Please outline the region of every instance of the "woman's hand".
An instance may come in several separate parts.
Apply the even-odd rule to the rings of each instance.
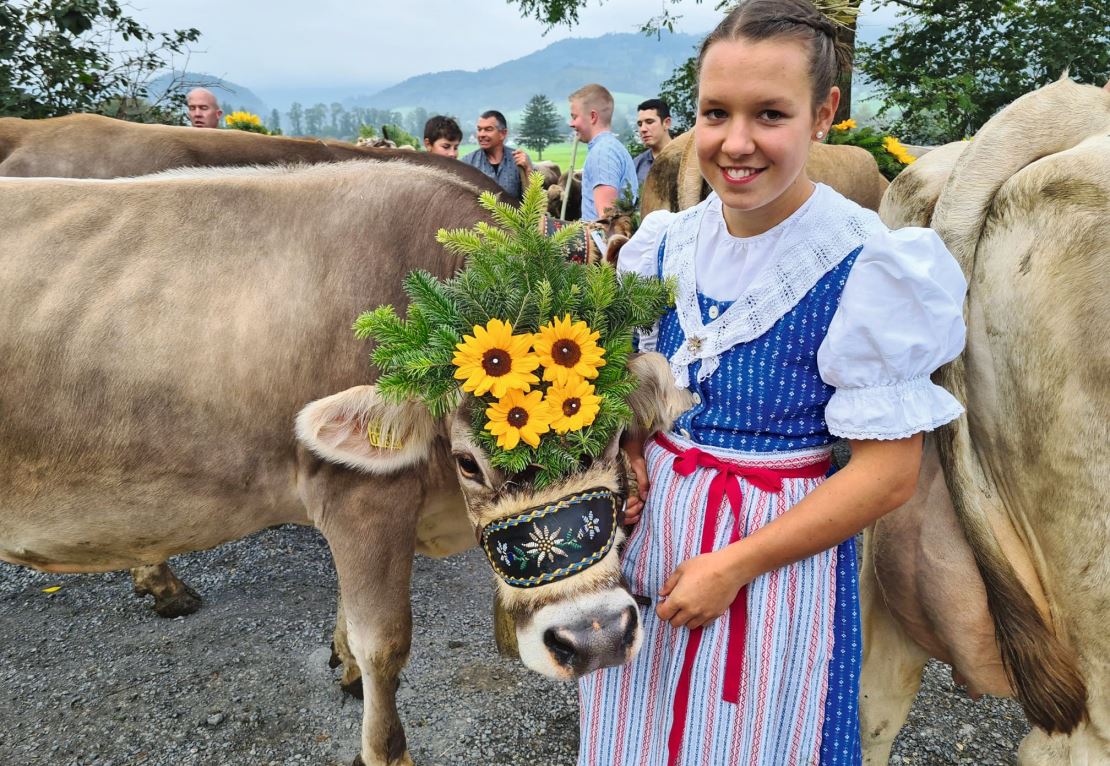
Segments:
[[[686,627],[692,630],[706,625],[724,613],[736,598],[740,588],[752,578],[742,575],[742,569],[736,562],[735,551],[730,547],[721,550],[700,555],[685,561],[671,574],[660,591],[660,602],[656,608],[658,617],[676,627]]]
[[[637,483],[637,493],[628,495],[625,506],[624,525],[634,525],[639,521],[649,488],[649,483],[643,449],[643,441],[629,439],[623,446],[630,467]]]

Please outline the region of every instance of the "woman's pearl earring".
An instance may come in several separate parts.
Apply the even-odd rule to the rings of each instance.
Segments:
[[[816,134],[817,139],[819,139],[823,138],[824,134],[824,132],[819,130]]]

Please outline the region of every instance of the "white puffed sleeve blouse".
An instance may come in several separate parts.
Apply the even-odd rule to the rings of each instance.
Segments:
[[[967,285],[963,273],[936,233],[922,227],[876,233],[865,243],[852,268],[817,358],[820,376],[835,389],[824,415],[830,434],[851,439],[897,439],[933,429],[959,417],[964,408],[948,391],[932,382],[929,375],[959,354],[966,340],[962,308]]]
[[[930,380],[931,373],[960,354],[966,340],[962,309],[967,286],[962,271],[934,231],[922,227],[889,231],[881,227],[866,240],[849,274],[839,304],[817,355],[819,375],[835,390],[824,414],[830,434],[849,439],[898,439],[935,428],[957,418],[964,409],[950,393]],[[775,240],[788,222],[759,237],[743,239],[730,236],[719,212],[719,201],[710,199],[698,239],[696,261],[698,290],[718,300],[733,299],[754,283],[772,258]],[[659,271],[658,245],[677,214],[660,210],[645,217],[638,232],[620,251],[618,269],[653,278]],[[640,335],[640,350],[655,349],[655,332]],[[791,219],[804,217],[805,209],[800,209]]]

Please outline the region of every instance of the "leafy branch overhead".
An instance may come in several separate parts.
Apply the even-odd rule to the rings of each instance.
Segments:
[[[584,265],[568,261],[567,254],[579,228],[570,225],[547,237],[541,226],[547,205],[539,175],[534,173],[519,208],[497,201],[493,195],[483,193],[479,202],[491,217],[468,230],[440,231],[437,238],[444,247],[465,257],[465,269],[444,282],[423,271],[411,272],[404,285],[411,302],[403,318],[389,305],[361,314],[354,326],[357,337],[376,341],[370,358],[379,370],[378,391],[389,400],[422,400],[436,417],[444,417],[461,405],[464,388],[478,400],[472,409],[475,439],[488,450],[493,465],[515,474],[534,464],[541,467],[536,483],[547,484],[577,467],[584,458],[600,455],[613,435],[632,419],[627,400],[636,384],[625,363],[633,348],[633,330],[652,325],[671,303],[671,288],[661,281],[616,272],[604,264]],[[570,362],[556,362],[557,351],[574,351]],[[504,364],[504,375],[487,374],[490,364]]]

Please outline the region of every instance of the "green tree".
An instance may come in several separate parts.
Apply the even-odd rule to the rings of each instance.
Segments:
[[[548,146],[559,141],[562,136],[561,120],[554,104],[546,95],[537,94],[530,99],[524,109],[521,127],[518,132],[518,139],[521,144],[536,151],[541,161],[543,150]]]
[[[697,113],[697,86],[696,57],[691,57],[673,71],[671,76],[660,84],[659,97],[667,103],[671,113],[672,123],[672,131],[676,134],[685,132],[695,125]]]
[[[897,25],[874,45],[860,47],[859,69],[873,80],[886,105],[878,114],[894,118],[889,128],[905,140],[925,144],[943,143],[972,135],[1000,108],[1028,92],[1058,78],[1066,70],[1079,81],[1102,84],[1110,73],[1110,2],[1106,0],[917,0],[884,0],[902,6]]]
[[[405,126],[413,134],[422,138],[425,124],[429,118],[429,114],[425,108],[418,106],[409,112]]]
[[[288,114],[290,121],[290,130],[294,136],[304,135],[303,126],[304,111],[302,105],[298,102],[293,102],[290,107]]]
[[[185,94],[170,86],[160,97],[152,98],[148,88],[153,75],[172,66],[173,56],[188,52],[188,44],[198,40],[201,32],[192,28],[156,34],[126,14],[117,0],[0,0],[0,115],[34,118],[57,116],[79,111],[95,112],[138,121],[181,122]]]
[[[318,136],[322,134],[327,116],[327,106],[321,102],[304,110],[305,122],[305,132],[309,135]]]
[[[280,135],[281,129],[281,120],[279,111],[276,108],[271,111],[268,128],[273,132]]]

